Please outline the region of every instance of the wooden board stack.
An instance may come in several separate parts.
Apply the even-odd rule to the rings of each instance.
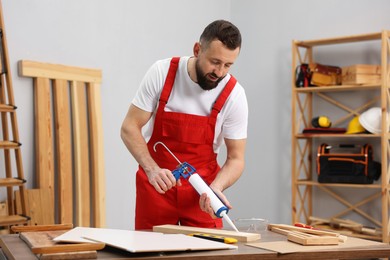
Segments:
[[[71,224],[60,224],[56,225],[27,226],[14,226],[11,228],[13,232],[19,233],[19,237],[26,243],[34,254],[36,254],[39,259],[97,259],[97,254],[96,250],[104,249],[105,244],[101,243],[96,243],[90,244],[84,243],[62,244],[53,241],[52,239],[72,229],[73,225]]]
[[[282,224],[269,224],[268,229],[279,234],[286,235],[288,240],[302,245],[337,245],[346,241],[347,237],[334,232],[324,231],[320,230],[294,226]]]

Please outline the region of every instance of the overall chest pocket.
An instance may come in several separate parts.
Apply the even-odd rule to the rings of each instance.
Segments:
[[[192,144],[206,144],[212,142],[213,130],[208,123],[208,117],[192,115],[173,113],[169,113],[170,115],[166,117],[162,121],[162,136],[165,137],[176,140],[180,142]]]

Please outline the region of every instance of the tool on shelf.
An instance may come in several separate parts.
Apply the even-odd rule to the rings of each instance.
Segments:
[[[311,123],[314,128],[327,128],[331,127],[332,123],[328,116],[317,116],[311,120]]]
[[[160,142],[156,142],[153,147],[153,148],[156,153],[156,146],[159,144],[163,146],[173,157],[179,164],[172,172],[177,181],[181,177],[188,180],[190,183],[199,194],[200,195],[204,193],[210,198],[211,206],[213,209],[216,216],[225,220],[235,231],[239,232],[234,224],[227,214],[229,210],[223,203],[220,199],[196,172],[196,170],[193,166],[186,162],[181,162],[169,149],[164,143]]]

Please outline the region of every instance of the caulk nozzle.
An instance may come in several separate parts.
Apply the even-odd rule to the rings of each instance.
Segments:
[[[226,211],[222,211],[224,212],[221,212],[221,216],[222,216],[224,220],[226,220],[229,225],[237,232],[239,232],[239,231],[232,221],[227,214]]]

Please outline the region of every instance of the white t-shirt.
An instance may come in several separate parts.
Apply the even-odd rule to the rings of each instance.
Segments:
[[[230,73],[222,80],[216,88],[208,91],[204,90],[196,83],[191,80],[187,68],[187,64],[190,57],[181,57],[172,91],[165,109],[167,111],[171,111],[204,116],[209,116],[212,107],[219,95],[230,78]],[[216,154],[224,142],[224,138],[233,139],[244,139],[247,137],[248,107],[245,92],[242,86],[237,82],[233,90],[219,114],[217,118],[213,147]],[[144,128],[143,133],[147,142],[150,138],[153,130],[155,113],[157,111],[158,101],[163,88],[170,64],[171,58],[155,62],[146,73],[134,98],[132,104],[139,108],[148,112],[153,112],[152,118]]]

